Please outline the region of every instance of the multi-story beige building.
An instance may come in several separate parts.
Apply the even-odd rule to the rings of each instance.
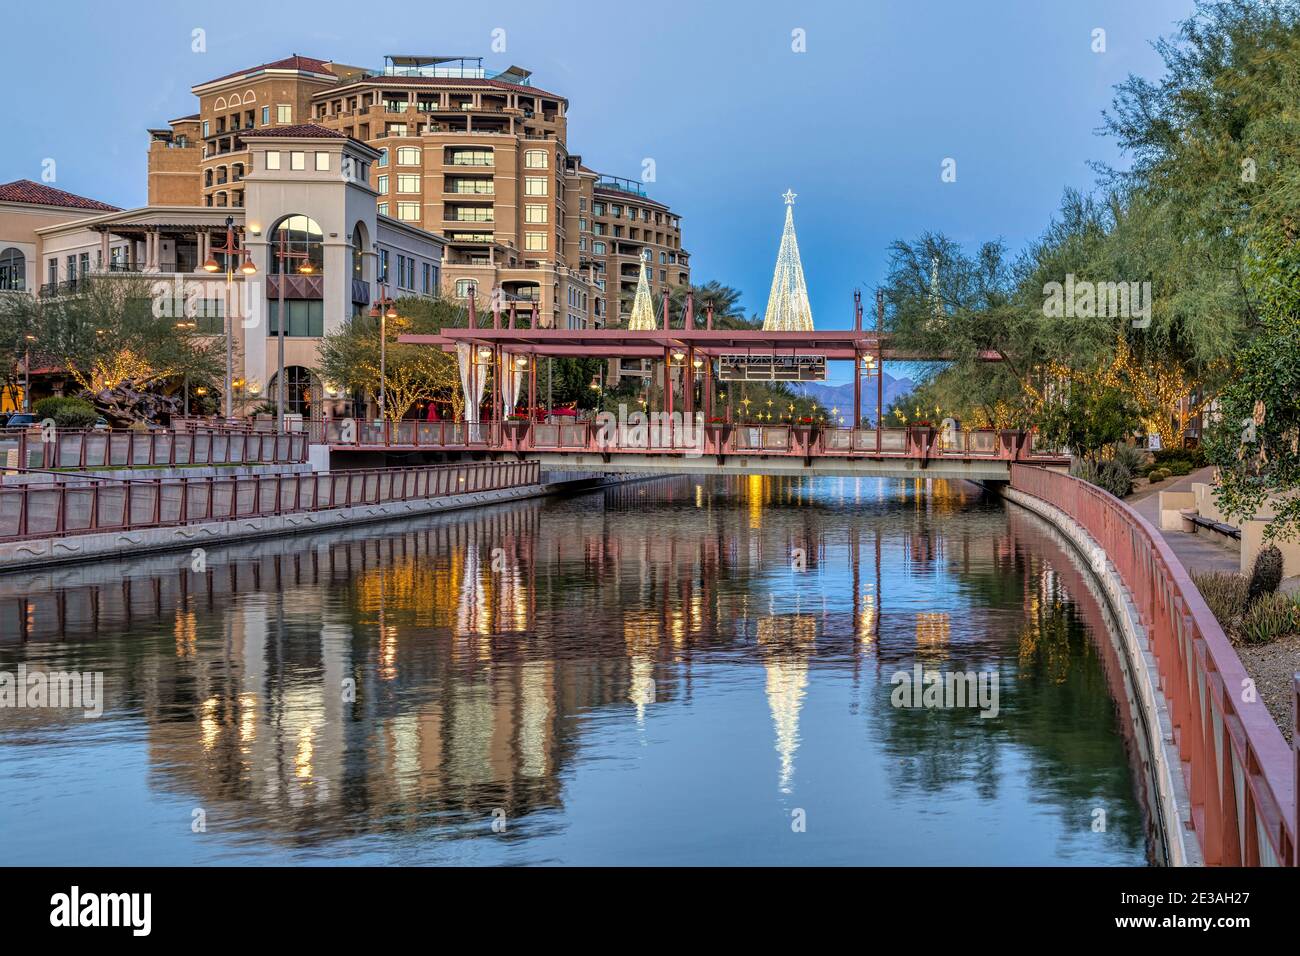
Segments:
[[[490,74],[479,59],[389,56],[382,70],[369,70],[296,55],[196,85],[199,112],[150,131],[150,204],[190,203],[216,207],[243,205],[249,154],[245,139],[264,128],[310,121],[370,145],[380,153],[370,173],[380,214],[446,237],[442,274],[442,293],[463,299],[473,295],[481,309],[491,308],[494,290],[543,327],[590,327],[615,322],[629,311],[639,255],[645,257],[655,292],[689,282],[689,258],[681,248],[680,218],[631,181],[600,177],[567,148],[567,98],[533,86],[529,72],[517,67]]]

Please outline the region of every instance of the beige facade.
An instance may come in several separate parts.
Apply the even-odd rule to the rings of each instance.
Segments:
[[[308,124],[249,132],[244,147],[248,164],[242,207],[158,206],[100,214],[39,229],[40,245],[54,270],[67,258],[89,264],[89,275],[133,277],[147,282],[156,307],[170,309],[178,321],[194,321],[200,333],[232,337],[234,412],[241,415],[274,398],[279,366],[280,301],[284,301],[284,363],[290,412],[311,417],[352,412],[346,395],[318,374],[321,337],[366,310],[383,293],[393,297],[436,295],[440,282],[443,238],[379,215],[368,171],[379,153],[336,132]],[[232,235],[241,255],[226,258],[220,251]],[[240,268],[246,255],[256,271],[246,276]],[[59,295],[68,287],[62,281],[44,293]],[[219,271],[210,274],[203,266],[215,259]]]

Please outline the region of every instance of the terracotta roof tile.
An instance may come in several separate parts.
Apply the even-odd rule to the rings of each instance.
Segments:
[[[298,124],[266,127],[241,133],[244,140],[265,137],[284,137],[297,138],[320,137],[338,139],[348,138],[344,133],[313,123]]]
[[[102,212],[121,211],[118,207],[80,196],[55,188],[28,180],[18,180],[0,186],[0,201],[33,204]]]
[[[300,70],[318,73],[330,73],[328,61],[312,57],[302,56],[295,54],[286,58],[242,69],[197,85],[205,85],[264,70]]]

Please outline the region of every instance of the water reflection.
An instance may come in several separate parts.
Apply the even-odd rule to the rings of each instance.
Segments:
[[[201,574],[184,553],[0,579],[0,664],[105,671],[106,716],[96,723],[52,711],[0,711],[0,818],[13,862],[392,861],[404,862],[1129,863],[1146,859],[1145,825],[1123,741],[1126,713],[1111,698],[1123,678],[1109,652],[1102,612],[1076,562],[1035,518],[982,499],[971,485],[865,480],[659,479],[565,500],[530,501],[461,514],[209,550]],[[890,674],[918,663],[928,669],[995,671],[1001,677],[1001,717],[987,721],[971,710],[901,710],[890,705]],[[191,833],[193,808],[205,810],[208,832]],[[1108,831],[1092,833],[1092,810],[1106,809]],[[807,833],[790,828],[794,809],[809,815]]]

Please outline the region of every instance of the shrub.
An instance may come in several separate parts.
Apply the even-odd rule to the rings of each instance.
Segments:
[[[1191,462],[1184,460],[1176,459],[1161,467],[1171,475],[1178,476],[1184,476],[1190,474],[1193,469]]]
[[[1126,497],[1132,491],[1132,476],[1128,469],[1112,459],[1098,463],[1086,460],[1076,466],[1072,474],[1099,487],[1117,497]]]
[[[1155,483],[1163,480],[1169,476],[1168,472],[1162,468],[1156,467],[1147,472],[1147,477],[1150,482]]]
[[[1276,592],[1283,575],[1283,556],[1277,546],[1270,544],[1263,548],[1257,556],[1253,566],[1249,584],[1248,600],[1253,603],[1262,597]]]
[[[1147,464],[1147,457],[1146,452],[1126,443],[1117,443],[1114,447],[1112,461],[1122,466],[1132,475],[1138,474]]]
[[[1193,573],[1191,577],[1219,624],[1226,630],[1233,629],[1246,610],[1248,599],[1248,582],[1243,574],[1224,572],[1207,572],[1205,573]]]
[[[1241,641],[1251,644],[1266,644],[1296,630],[1300,624],[1297,603],[1285,594],[1273,592],[1262,596],[1251,604],[1243,617],[1239,630]]]
[[[57,427],[74,429],[87,428],[93,425],[99,416],[93,405],[83,400],[69,397],[51,396],[36,402],[32,410],[39,420],[52,419]]]
[[[1164,465],[1176,462],[1185,462],[1193,469],[1204,467],[1207,462],[1204,450],[1200,448],[1171,448],[1152,451],[1156,465]]]

